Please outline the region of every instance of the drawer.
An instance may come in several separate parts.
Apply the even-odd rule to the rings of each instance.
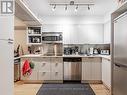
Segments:
[[[42,71],[44,72],[40,71],[39,70],[38,79],[41,80],[50,80],[50,72],[46,72]]]
[[[52,62],[55,63],[53,62],[58,63],[63,63],[63,58],[51,58],[51,64]]]
[[[51,80],[63,80],[63,74],[60,72],[51,72]]]
[[[34,64],[34,69],[31,70],[35,71],[39,71],[38,70],[39,65],[38,67],[39,63],[39,62],[32,61]]]
[[[63,64],[61,63],[51,63],[51,70],[53,71],[57,71],[62,72],[63,70]]]
[[[39,63],[39,71],[50,71],[50,63],[48,62],[43,62]]]
[[[101,62],[101,58],[99,57],[89,57],[87,58],[82,58],[82,61],[85,62]]]
[[[25,76],[25,78],[22,74],[21,76],[21,80],[37,80],[37,72],[36,71],[32,71],[32,74],[29,76]]]

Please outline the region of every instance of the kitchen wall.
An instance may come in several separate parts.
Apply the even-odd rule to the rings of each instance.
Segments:
[[[109,22],[104,23],[104,43],[111,43],[111,21],[107,21]]]
[[[25,23],[16,17],[15,16],[15,20],[13,21],[15,21],[15,25],[14,36],[14,47],[15,51],[17,47],[19,45],[21,45],[20,50],[20,54],[25,53],[23,54],[27,54],[28,50],[27,41],[27,35],[26,28],[27,28]],[[23,49],[23,53],[22,51]],[[21,49],[22,49],[22,50],[21,51]]]
[[[104,43],[111,43],[111,13],[114,11],[111,11],[105,15],[104,18]]]
[[[46,24],[60,24],[64,25],[71,24],[102,24],[104,19],[103,16],[42,16],[43,23]]]
[[[44,25],[42,26],[43,28],[43,32],[63,32],[63,40],[64,44],[76,44],[93,43],[103,43],[104,33],[104,27],[103,25],[104,21],[103,17],[99,16],[85,16],[87,17],[81,16],[45,16],[47,17],[43,17],[43,21]]]

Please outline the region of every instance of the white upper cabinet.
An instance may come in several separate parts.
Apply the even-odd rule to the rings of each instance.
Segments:
[[[69,24],[65,25],[64,23],[64,25],[52,24],[47,25],[49,24],[45,25],[43,25],[42,31],[45,32],[63,32],[63,43],[66,44],[82,44],[89,43],[98,44],[103,43],[104,35],[104,28],[103,24],[79,24],[81,25],[75,24]]]
[[[99,43],[103,43],[103,24],[88,24],[84,25],[78,25],[76,31],[77,31],[76,36],[77,34],[78,43],[82,44],[87,43],[93,43],[98,44]]]
[[[42,28],[42,32],[62,32],[63,31],[62,28],[63,30],[62,25],[56,24],[43,24]]]
[[[112,23],[108,22],[104,24],[104,43],[111,43],[111,24]]]

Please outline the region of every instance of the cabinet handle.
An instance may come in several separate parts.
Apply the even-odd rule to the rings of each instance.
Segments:
[[[13,44],[13,42],[9,41],[8,44]]]
[[[55,66],[58,66],[58,63],[56,63]]]
[[[42,76],[46,74],[46,72],[44,72],[43,71]]]
[[[55,72],[55,75],[58,75],[58,72]]]
[[[45,66],[46,63],[44,63],[43,62],[42,67]]]

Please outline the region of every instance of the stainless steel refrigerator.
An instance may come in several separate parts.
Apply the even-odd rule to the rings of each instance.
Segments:
[[[114,42],[113,40],[114,44],[112,45],[114,45],[113,52],[114,50],[113,57],[113,82],[112,80],[113,86],[113,95],[127,95],[127,12],[123,14],[117,18],[114,22]]]

